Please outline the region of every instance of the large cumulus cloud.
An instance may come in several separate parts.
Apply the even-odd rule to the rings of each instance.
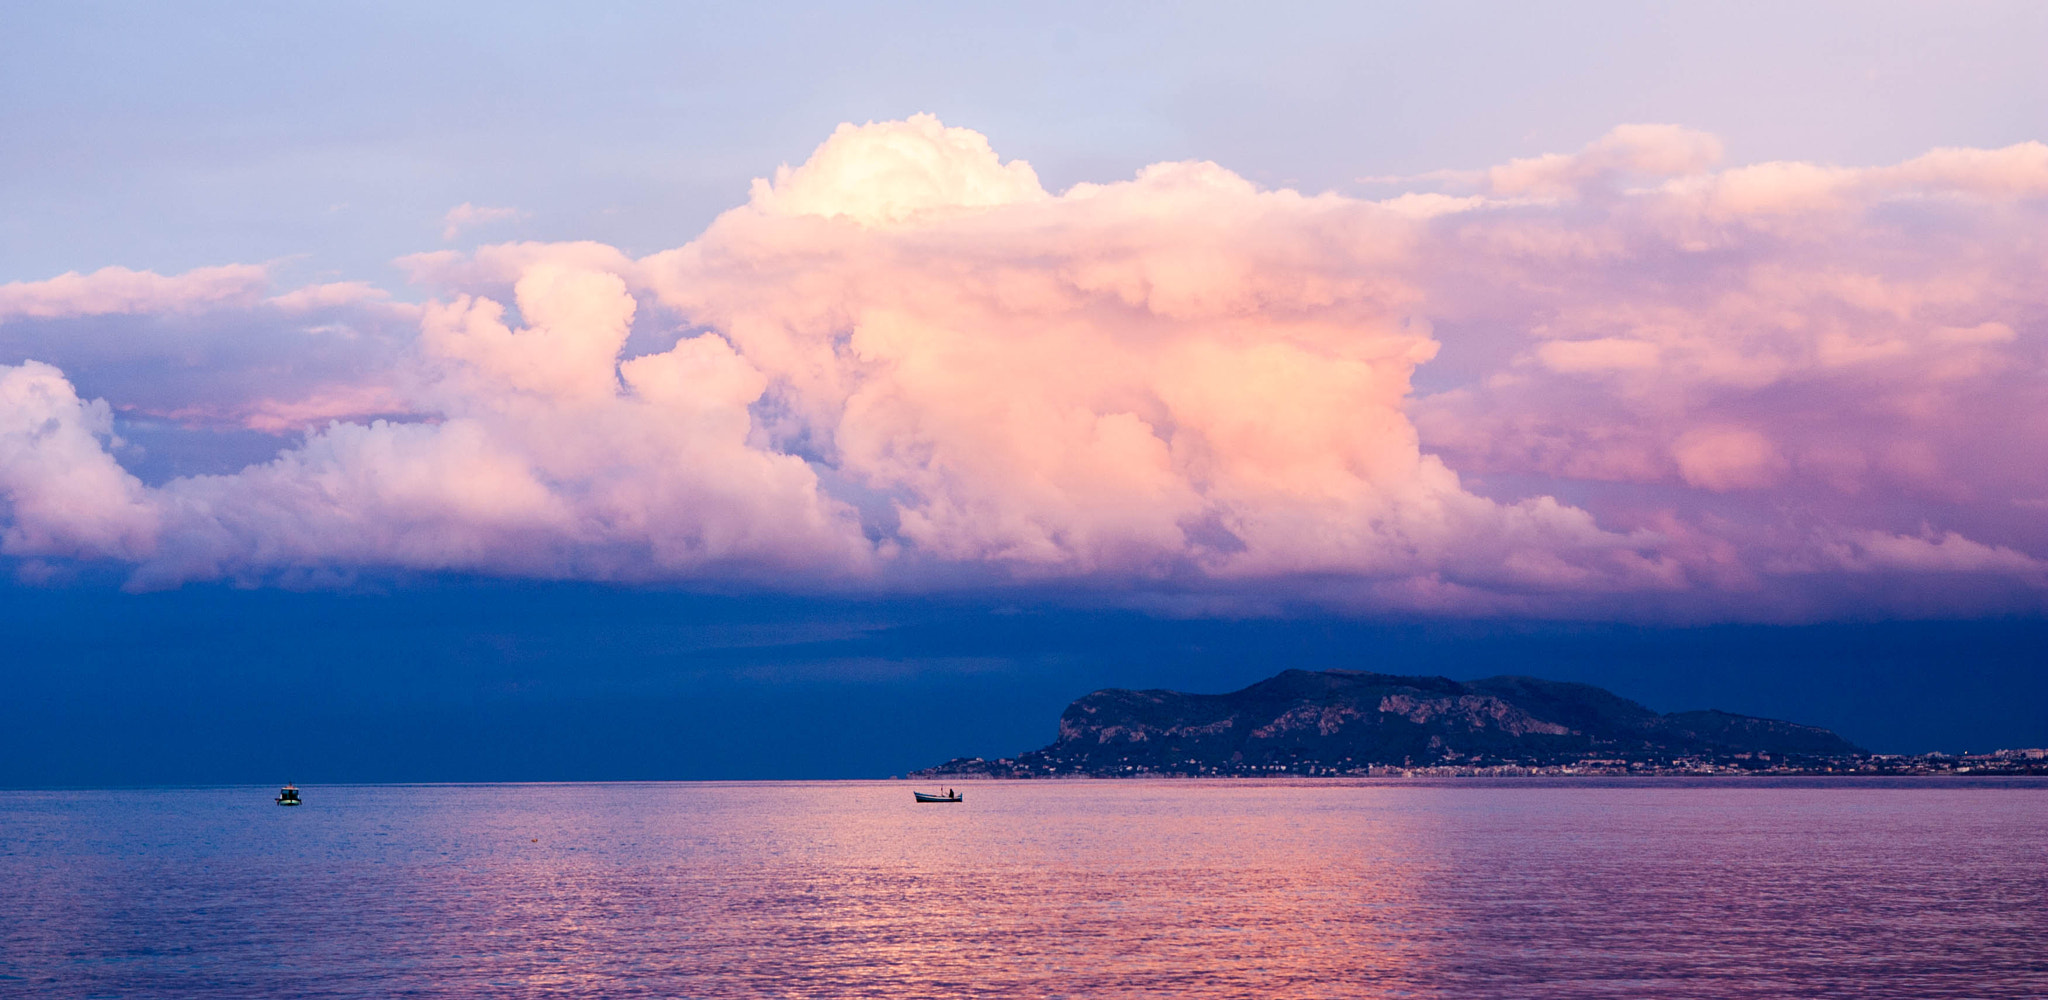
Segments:
[[[1543,200],[1494,196],[1470,210],[1431,220],[1430,256],[1416,269],[1441,324],[1460,330],[1459,346],[1481,376],[1412,406],[1428,447],[1465,471],[1626,486],[1607,524],[1663,522],[1689,534],[1711,531],[1730,573],[1749,578],[1794,566],[2005,572],[2040,585],[2048,532],[2048,252],[2037,236],[2048,222],[2048,146],[2033,142],[1999,150],[1939,150],[1897,166],[1854,169],[1785,162],[1711,171],[1712,146],[1696,133],[1620,131],[1576,157],[1553,157],[1490,173],[1490,183],[1542,174]],[[1689,150],[1695,154],[1639,152],[1631,174],[1580,165],[1615,160],[1616,143]],[[1850,537],[1883,538],[1847,564],[1837,557]]]
[[[983,136],[924,117],[838,129],[804,164],[783,167],[691,243],[638,260],[599,244],[513,244],[401,261],[435,299],[414,307],[354,284],[274,294],[247,268],[165,277],[116,271],[0,287],[0,345],[15,355],[0,388],[0,489],[10,502],[4,548],[14,556],[121,559],[142,587],[225,577],[258,582],[387,567],[613,579],[745,579],[792,586],[930,587],[945,579],[1124,581],[1227,594],[1293,592],[1368,606],[1537,611],[1632,599],[1730,609],[1812,581],[1893,580],[1890,597],[1967,576],[1990,601],[2040,605],[2048,496],[2041,231],[2048,147],[1939,151],[1895,167],[1855,169],[1777,163],[1717,171],[1717,141],[1670,126],[1625,126],[1585,148],[1437,178],[1442,189],[1377,200],[1261,189],[1213,163],[1155,164],[1127,181],[1047,192],[1027,163],[1002,160]],[[194,315],[284,328],[305,363],[278,369],[274,347],[220,346],[186,395],[136,384],[150,412],[276,431],[305,428],[268,464],[145,487],[113,460],[111,414],[133,400],[82,400],[69,379],[139,356],[176,368],[163,339],[124,354],[107,317]],[[29,361],[54,322],[72,324],[101,348]],[[1463,376],[1419,395],[1412,379],[1430,364]]]

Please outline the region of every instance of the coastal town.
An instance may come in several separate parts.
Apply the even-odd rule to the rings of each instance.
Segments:
[[[913,778],[1117,778],[1121,777],[1242,778],[1359,778],[1720,776],[1801,777],[2001,777],[2048,776],[2048,748],[2025,748],[1973,753],[1794,755],[1757,752],[1633,757],[1589,756],[1571,760],[1449,759],[1401,764],[1305,761],[1286,763],[1256,762],[1207,762],[1192,758],[1176,763],[1067,761],[1039,752],[991,760],[976,757],[960,758],[909,775]]]

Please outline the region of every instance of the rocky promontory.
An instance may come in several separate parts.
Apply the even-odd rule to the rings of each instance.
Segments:
[[[1659,770],[1690,765],[1780,770],[1869,756],[1826,728],[1709,710],[1662,714],[1594,686],[1510,675],[1469,681],[1339,670],[1290,670],[1233,693],[1208,695],[1164,690],[1100,690],[1074,701],[1061,716],[1057,741],[1044,748],[1000,760],[958,759],[920,773],[925,776],[1329,775],[1382,773],[1388,768],[1456,769],[1462,773],[1511,773],[1516,769],[1582,768],[1597,772]]]

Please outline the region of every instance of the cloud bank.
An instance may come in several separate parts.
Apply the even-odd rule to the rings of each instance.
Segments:
[[[1700,615],[1839,614],[1858,606],[2040,610],[2048,583],[2048,260],[2037,236],[2048,213],[2048,146],[1936,151],[1898,166],[1854,169],[1788,162],[1721,169],[1714,137],[1669,126],[1627,125],[1577,151],[1437,176],[1437,188],[1380,200],[1260,188],[1210,162],[1154,164],[1126,181],[1047,192],[1028,163],[1002,160],[983,136],[924,117],[840,128],[802,165],[782,167],[687,245],[636,260],[601,244],[511,244],[419,254],[399,262],[435,298],[413,307],[361,283],[273,292],[264,269],[235,266],[166,276],[115,269],[1,287],[0,463],[9,556],[125,562],[137,588],[204,580],[312,583],[389,570],[884,589],[1046,583],[1456,612],[1562,613],[1590,607],[1689,608]],[[148,486],[122,469],[114,413],[282,434],[273,462]]]

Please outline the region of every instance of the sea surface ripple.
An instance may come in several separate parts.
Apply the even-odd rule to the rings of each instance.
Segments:
[[[260,788],[0,792],[0,997],[1161,997],[1730,998],[1808,996],[2004,998],[2048,996],[2048,782],[1727,780],[1359,782],[1139,781],[968,782],[962,804],[914,805],[906,782],[700,783],[306,787],[306,806],[279,809]]]

